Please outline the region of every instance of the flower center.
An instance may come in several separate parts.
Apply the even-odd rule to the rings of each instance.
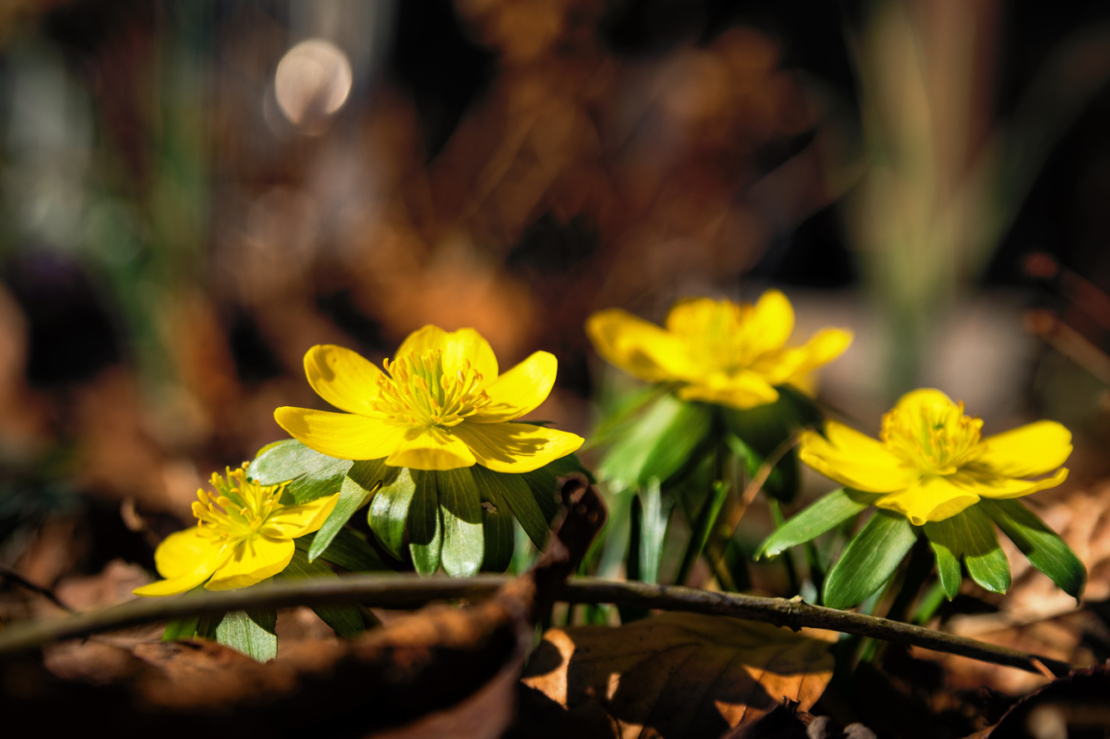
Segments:
[[[263,486],[246,478],[245,463],[243,468],[227,471],[226,479],[214,472],[210,482],[216,493],[198,490],[198,501],[191,505],[200,527],[208,530],[212,535],[225,539],[244,539],[259,531],[268,518],[280,505],[279,501],[285,485]]]
[[[383,415],[386,421],[399,425],[443,428],[456,426],[475,414],[491,401],[485,391],[480,389],[484,378],[467,360],[464,368],[450,374],[444,371],[441,350],[436,350],[428,354],[418,355],[414,353],[391,362],[384,360],[383,365],[387,372],[379,380],[379,396],[373,404],[374,410]]]
[[[921,406],[911,409],[893,410],[883,416],[882,422],[881,439],[891,451],[924,472],[939,475],[953,475],[959,467],[977,458],[980,453],[979,445],[982,419],[964,415],[964,405],[962,401],[955,406]]]

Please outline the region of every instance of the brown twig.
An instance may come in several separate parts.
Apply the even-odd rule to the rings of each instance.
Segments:
[[[217,614],[237,610],[352,602],[383,608],[409,609],[444,600],[472,600],[488,597],[508,581],[508,577],[488,575],[461,579],[429,578],[395,575],[350,575],[342,577],[270,584],[237,591],[209,592],[177,598],[142,599],[97,612],[56,620],[13,626],[0,633],[0,653],[39,647],[51,642],[192,615]],[[1067,663],[918,626],[850,612],[808,605],[798,600],[710,592],[691,588],[575,577],[560,588],[559,599],[582,603],[606,603],[672,611],[685,611],[742,618],[795,628],[814,627],[893,641],[1041,674],[1038,662],[1060,676],[1073,668]]]

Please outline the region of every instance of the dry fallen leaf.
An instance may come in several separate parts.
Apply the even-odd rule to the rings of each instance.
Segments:
[[[419,739],[449,736],[496,739],[512,724],[517,680],[532,643],[536,619],[549,606],[560,584],[572,573],[606,518],[604,506],[595,490],[573,480],[562,490],[568,512],[554,534],[547,554],[530,573],[505,585],[492,598],[463,607],[431,606],[397,618],[353,641],[308,639],[280,647],[277,659],[262,665],[222,645],[202,641],[160,642],[156,634],[136,644],[109,634],[49,646],[46,664],[34,653],[12,654],[0,659],[0,713],[36,727],[41,735],[68,736],[83,731],[91,717],[112,716],[114,737],[194,737],[202,734],[301,737],[307,735]],[[93,589],[98,598],[107,586]]]
[[[807,710],[818,700],[832,676],[833,662],[825,632],[794,633],[788,629],[730,618],[687,613],[669,613],[616,628],[588,626],[549,630],[532,658],[523,681],[573,713],[596,717],[604,714],[615,737],[719,737],[724,731],[759,718],[787,698],[799,702],[801,710]]]

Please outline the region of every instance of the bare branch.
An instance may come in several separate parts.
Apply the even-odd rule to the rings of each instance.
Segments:
[[[374,607],[401,609],[417,608],[436,601],[485,599],[513,578],[490,575],[459,579],[374,574],[267,584],[242,590],[191,594],[176,598],[141,599],[101,611],[56,620],[13,625],[0,633],[0,653],[38,647],[60,640],[193,615],[218,614],[236,610],[352,602]],[[712,592],[692,588],[576,577],[561,587],[559,599],[581,603],[600,603],[727,616],[771,623],[796,629],[803,627],[820,628],[902,643],[1041,674],[1040,664],[1058,675],[1065,675],[1074,667],[1064,662],[926,628],[881,618],[805,604],[799,600]]]

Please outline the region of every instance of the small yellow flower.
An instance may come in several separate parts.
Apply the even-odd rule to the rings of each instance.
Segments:
[[[850,488],[860,491],[885,494],[875,505],[905,515],[915,526],[947,519],[986,498],[1016,498],[1059,485],[1066,479],[1068,470],[1061,467],[1072,451],[1070,431],[1056,422],[1041,421],[981,439],[982,420],[964,415],[964,403],[955,404],[943,393],[934,389],[919,389],[906,394],[882,420],[881,442],[836,422],[827,421],[824,437],[812,430],[802,433],[800,458],[812,468]],[[1054,471],[1054,475],[1038,480],[1028,480]]]
[[[785,347],[795,324],[792,305],[780,291],[767,290],[755,305],[707,298],[686,299],[674,304],[667,317],[665,329],[640,319],[620,309],[607,309],[591,315],[585,329],[600,356],[636,377],[649,382],[676,383],[679,398],[707,402],[745,409],[777,401],[779,395],[774,386],[789,384],[804,386],[811,371],[841,355],[852,341],[851,331],[830,328],[819,331],[802,347]]]
[[[545,401],[555,381],[557,358],[546,352],[537,352],[501,376],[496,358],[487,341],[472,328],[449,333],[431,324],[411,334],[398,349],[395,360],[383,362],[384,372],[353,351],[332,345],[315,345],[305,354],[305,370],[310,384],[321,397],[347,414],[281,406],[275,412],[275,419],[288,433],[312,449],[332,457],[357,460],[385,459],[387,465],[426,470],[449,470],[479,464],[495,472],[521,473],[535,470],[578,449],[585,440],[574,434],[516,421]]]
[[[281,505],[280,498],[285,485],[264,486],[248,479],[243,468],[227,471],[227,480],[214,472],[210,482],[217,492],[198,491],[199,500],[191,505],[199,525],[170,535],[160,544],[155,553],[156,570],[166,579],[133,590],[134,594],[141,596],[159,596],[183,593],[203,583],[208,590],[228,590],[253,585],[284,570],[292,559],[295,549],[293,539],[317,531],[333,510],[339,494],[318,499],[302,505]]]

